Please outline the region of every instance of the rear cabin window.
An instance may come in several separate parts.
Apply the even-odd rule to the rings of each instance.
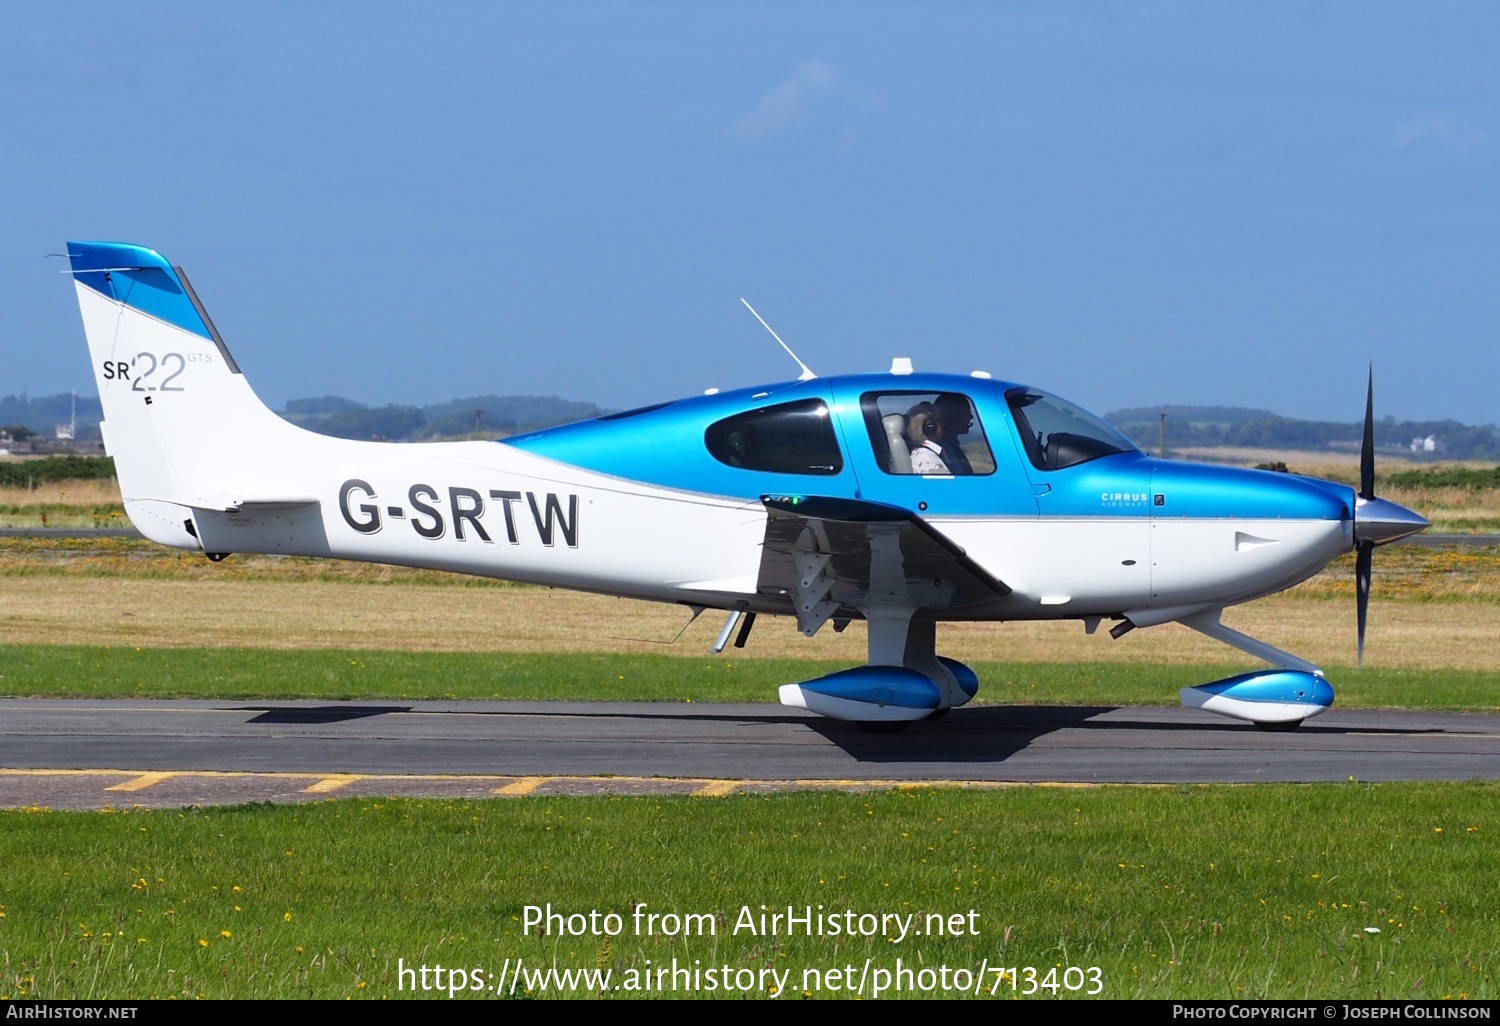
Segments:
[[[814,399],[776,405],[744,413],[716,422],[705,431],[705,443],[713,458],[731,467],[766,472],[807,475],[835,475],[842,471],[843,461],[827,406],[823,401]]]
[[[861,395],[861,409],[878,465],[888,474],[956,476],[993,474],[997,465],[972,401],[966,396],[951,392],[880,392]]]

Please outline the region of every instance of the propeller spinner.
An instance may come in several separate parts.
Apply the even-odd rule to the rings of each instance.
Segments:
[[[1430,526],[1430,522],[1415,512],[1375,495],[1373,393],[1373,368],[1371,368],[1368,386],[1360,465],[1360,487],[1356,499],[1354,514],[1354,535],[1356,546],[1356,576],[1358,639],[1358,656],[1361,664],[1367,618],[1374,548],[1420,532]]]

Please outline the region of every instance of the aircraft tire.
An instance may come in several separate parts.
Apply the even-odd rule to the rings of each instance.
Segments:
[[[1291,720],[1293,721],[1271,722],[1254,722],[1258,730],[1269,732],[1289,732],[1297,730],[1302,724],[1303,720]]]
[[[928,720],[937,720],[946,716],[950,711],[950,707],[944,707],[935,710],[924,719]]]

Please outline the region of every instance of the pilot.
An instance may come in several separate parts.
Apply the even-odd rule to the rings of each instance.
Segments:
[[[736,467],[744,467],[747,463],[746,457],[749,447],[744,431],[730,431],[727,436],[724,447],[726,451],[725,461],[730,465]]]
[[[908,435],[910,442],[911,473],[916,474],[928,474],[947,475],[952,473],[943,458],[941,445],[935,438],[936,429],[933,403],[924,401],[912,407],[907,413]]]
[[[973,422],[972,408],[968,399],[956,393],[944,393],[937,396],[932,404],[932,427],[928,439],[936,442],[942,461],[949,472],[961,475],[973,474],[972,467],[958,440],[971,430]]]

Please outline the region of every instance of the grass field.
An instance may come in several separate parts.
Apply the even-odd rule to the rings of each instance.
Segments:
[[[244,649],[148,649],[78,646],[0,645],[0,696],[109,698],[124,697],[252,699],[529,699],[613,701],[774,702],[778,685],[813,678],[850,664],[816,660],[688,658],[651,654],[430,652]],[[1251,664],[1062,663],[975,662],[982,686],[976,704],[1115,705],[1176,705],[1178,689],[1241,672]],[[1345,669],[1332,676],[1341,707],[1500,711],[1500,670]]]
[[[0,541],[0,639],[14,643],[129,647],[270,648],[449,652],[666,654],[701,659],[719,628],[719,617],[707,614],[689,627],[686,608],[420,571],[336,561],[236,556],[220,564],[141,542],[114,539],[84,542],[9,538]],[[1380,552],[1364,663],[1372,670],[1500,670],[1494,639],[1500,636],[1500,555],[1494,550],[1449,550],[1394,546]],[[943,625],[940,632],[941,652],[972,663],[1141,663],[1171,665],[1237,664],[1233,651],[1175,624],[1134,632],[1115,642],[1103,631],[1087,637],[1077,622]],[[1226,623],[1331,667],[1350,668],[1355,664],[1352,567],[1341,563],[1283,595],[1227,610]],[[865,646],[862,624],[804,640],[787,617],[760,619],[747,649],[731,652],[736,659],[862,662]]]
[[[0,812],[1,996],[398,997],[397,961],[475,968],[498,975],[509,958],[533,967],[609,969],[615,982],[647,960],[787,971],[785,996],[802,996],[807,968],[936,966],[1099,967],[1106,997],[1492,997],[1500,935],[1493,893],[1493,836],[1500,827],[1500,787],[1489,785],[1346,786],[1045,789],[673,798],[495,800],[491,802],[349,801],[313,805],[113,814]],[[837,938],[733,935],[742,905],[880,913],[977,913],[978,937]],[[549,903],[565,912],[615,911],[627,924],[619,937],[522,937],[523,905]],[[634,936],[629,911],[641,901],[653,912],[714,913],[714,937]]]
[[[519,957],[530,970],[610,970],[614,984],[664,961],[783,972],[787,998],[803,994],[806,969],[950,967],[1099,968],[1105,997],[1494,997],[1500,917],[1492,838],[1500,827],[1500,784],[1313,785],[793,793],[721,798],[536,798],[465,801],[351,800],[304,805],[91,813],[0,811],[0,997],[398,997],[397,961],[501,973]],[[67,542],[0,541],[0,695],[268,698],[539,698],[774,701],[776,686],[864,660],[861,627],[804,640],[784,618],[762,618],[747,650],[704,657],[718,623],[674,607],[361,564],[239,556],[220,564],[130,541]],[[1340,564],[1289,593],[1229,611],[1226,622],[1326,663],[1342,705],[1492,710],[1500,706],[1500,559],[1493,550],[1381,550],[1365,667],[1354,669],[1352,568]],[[982,702],[1103,705],[1176,703],[1176,689],[1249,667],[1233,650],[1174,626],[1133,632],[1119,641],[1066,624],[944,625],[939,649],[976,665]],[[979,937],[879,940],[732,935],[741,905],[978,915]],[[523,905],[549,903],[568,912],[649,910],[715,914],[715,937],[620,936],[537,939],[519,934]],[[527,978],[513,996],[558,995]]]
[[[13,538],[0,541],[0,639],[11,645],[0,668],[0,693],[11,695],[394,698],[450,697],[774,701],[777,685],[864,661],[863,625],[805,640],[788,618],[762,617],[747,648],[705,659],[720,619],[709,614],[690,624],[685,608],[437,573],[338,561],[238,556],[220,564],[143,542],[119,539],[76,541]],[[1340,563],[1288,593],[1226,611],[1226,623],[1328,665],[1342,705],[1490,710],[1500,704],[1500,555],[1493,550],[1394,547],[1380,551],[1364,667],[1355,668],[1352,567]],[[1253,667],[1254,661],[1176,624],[1134,632],[1117,641],[1103,631],[1087,637],[1076,620],[1050,623],[943,624],[939,650],[974,665],[981,677],[980,701],[1105,704],[1173,703],[1178,688]]]
[[[118,487],[113,480],[79,480],[41,483],[31,488],[17,487],[0,487],[0,527],[130,527],[124,514]]]

